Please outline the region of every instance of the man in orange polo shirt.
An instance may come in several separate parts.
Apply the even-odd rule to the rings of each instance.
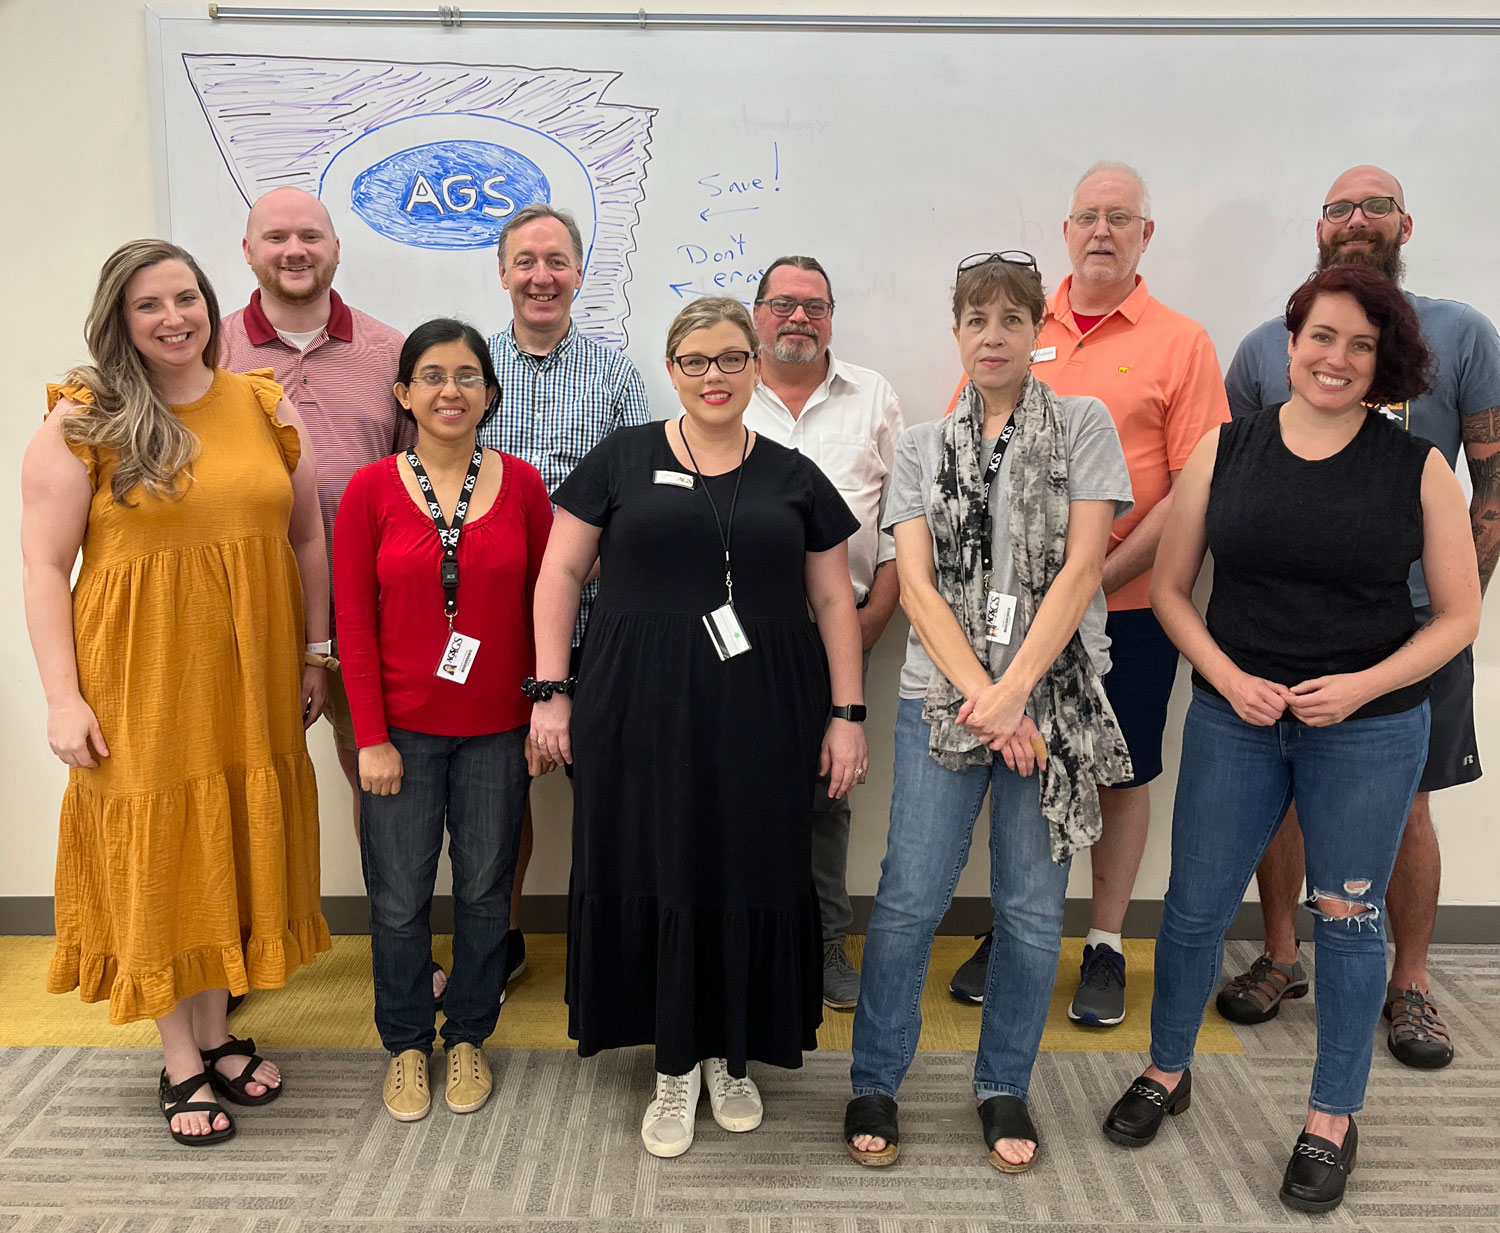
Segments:
[[[1177,476],[1204,433],[1230,419],[1224,384],[1213,345],[1202,326],[1153,299],[1136,271],[1155,230],[1142,177],[1123,163],[1100,162],[1079,180],[1063,230],[1073,271],[1056,290],[1032,360],[1032,372],[1061,395],[1094,395],[1109,408],[1123,447],[1136,503],[1114,526],[1104,570],[1112,667],[1103,682],[1131,752],[1135,779],[1100,791],[1104,830],[1092,850],[1093,902],[1079,985],[1068,1011],[1072,1020],[1097,1026],[1116,1026],[1124,1017],[1125,964],[1120,935],[1146,841],[1150,815],[1149,782],[1161,773],[1162,734],[1179,656],[1152,613],[1149,597],[1150,572]],[[954,976],[949,990],[962,1000],[981,1002],[991,942],[987,935],[973,957]]]

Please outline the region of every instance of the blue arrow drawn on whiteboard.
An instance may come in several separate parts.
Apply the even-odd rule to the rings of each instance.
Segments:
[[[706,209],[700,213],[700,219],[706,222],[710,217],[724,215],[731,213],[755,211],[759,209],[759,206],[751,206],[715,211]]]
[[[685,294],[684,289],[690,290],[694,287],[692,282],[686,282],[682,283],[673,283],[669,284],[669,289],[676,293],[679,298],[685,298]]]

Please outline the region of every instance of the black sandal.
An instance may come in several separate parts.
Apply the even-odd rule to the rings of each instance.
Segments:
[[[1025,1101],[1013,1095],[996,1095],[985,1100],[977,1108],[992,1165],[1006,1173],[1021,1173],[1029,1170],[1036,1164],[1040,1154],[1040,1137],[1030,1117]],[[999,1154],[994,1145],[1002,1138],[1033,1142],[1035,1148],[1030,1159],[1022,1163],[1011,1162]]]
[[[879,1093],[854,1097],[846,1107],[843,1130],[846,1147],[851,1157],[863,1166],[882,1167],[894,1164],[900,1155],[896,1101],[891,1097]],[[886,1146],[879,1151],[861,1151],[854,1146],[852,1140],[861,1134],[885,1139]]]
[[[248,1083],[261,1081],[254,1079],[254,1072],[266,1060],[255,1052],[255,1043],[252,1038],[238,1039],[231,1036],[226,1043],[210,1050],[200,1052],[210,1082],[215,1092],[234,1103],[249,1106],[257,1106],[269,1103],[281,1094],[281,1086],[263,1085],[268,1089],[261,1095],[253,1095],[247,1092]],[[237,1078],[230,1078],[221,1073],[215,1065],[222,1058],[244,1055],[248,1060]]]
[[[193,1101],[188,1098],[201,1087],[211,1083],[211,1076],[206,1072],[197,1074],[175,1085],[169,1083],[167,1073],[163,1068],[159,1082],[159,1100],[171,1134],[176,1142],[189,1146],[208,1145],[226,1140],[234,1136],[236,1129],[232,1119],[216,1101]],[[172,1119],[180,1114],[198,1112],[209,1114],[210,1132],[203,1135],[190,1135],[170,1127]],[[221,1113],[230,1121],[226,1129],[214,1129],[213,1122]]]

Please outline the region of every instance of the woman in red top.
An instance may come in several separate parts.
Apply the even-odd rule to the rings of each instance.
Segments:
[[[394,397],[418,427],[416,447],[356,471],[337,513],[335,597],[343,670],[359,750],[364,872],[370,903],[376,1022],[390,1059],[382,1092],[387,1109],[399,1122],[421,1119],[430,1107],[427,1066],[435,1036],[435,1014],[429,981],[431,936],[429,912],[446,821],[455,905],[454,964],[445,995],[446,1101],[454,1113],[477,1111],[489,1097],[492,1079],[481,1049],[499,1019],[510,897],[529,773],[545,770],[526,742],[531,708],[520,687],[533,672],[531,597],[553,517],[540,475],[524,461],[477,446],[477,431],[498,405],[499,388],[488,349],[471,325],[437,318],[410,333],[400,357]]]

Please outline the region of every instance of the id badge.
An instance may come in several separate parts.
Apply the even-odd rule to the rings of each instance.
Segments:
[[[727,604],[704,616],[703,621],[715,650],[721,661],[744,653],[751,649],[750,645],[732,605]]]
[[[991,590],[986,595],[985,608],[986,640],[1008,646],[1011,639],[1017,602],[1016,597]]]
[[[460,685],[465,683],[480,645],[480,641],[452,630],[433,675]]]

